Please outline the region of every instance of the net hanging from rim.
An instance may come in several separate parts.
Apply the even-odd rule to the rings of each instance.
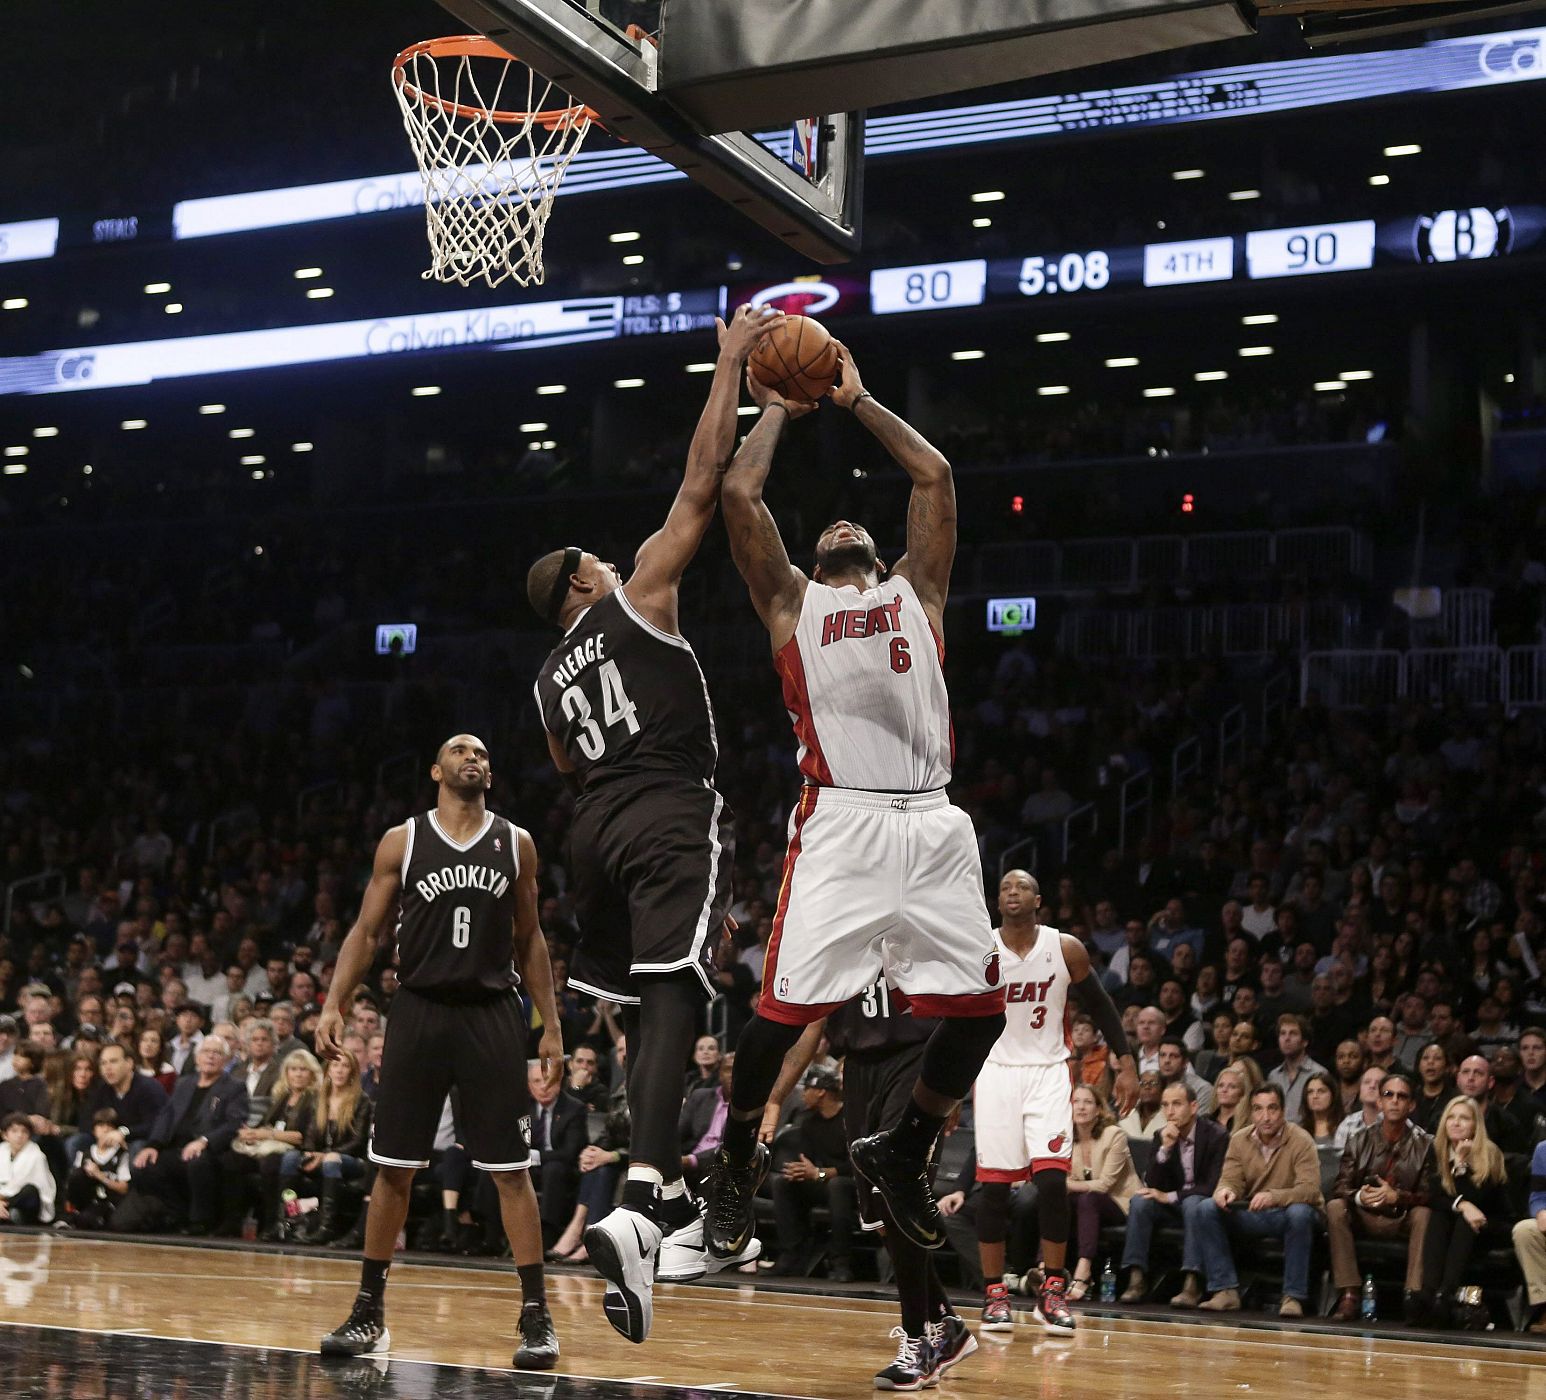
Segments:
[[[556,191],[598,114],[480,35],[429,40],[404,50],[393,63],[393,86],[424,184],[427,231],[433,261],[422,277],[467,286],[480,279],[491,288],[510,278],[523,287],[544,282],[543,239]],[[506,102],[523,102],[522,107],[501,107]]]

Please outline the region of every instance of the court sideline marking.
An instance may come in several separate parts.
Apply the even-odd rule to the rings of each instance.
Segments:
[[[216,1347],[234,1347],[263,1351],[282,1351],[321,1359],[314,1349],[274,1344],[209,1339],[176,1334],[138,1333],[143,1340],[162,1340]],[[534,1373],[511,1368],[471,1363],[445,1362],[397,1356],[390,1353],[352,1359],[368,1363],[386,1361],[398,1364],[473,1370],[532,1379]],[[679,1391],[710,1388],[687,1382],[654,1381],[643,1379],[628,1381],[614,1377],[555,1370],[542,1375],[612,1384],[644,1384]],[[82,1328],[47,1323],[0,1320],[0,1327],[57,1331],[89,1335],[118,1335],[117,1331],[98,1334]],[[741,1393],[773,1400],[824,1400],[824,1397],[781,1392],[743,1391]],[[735,1384],[722,1381],[719,1386]]]

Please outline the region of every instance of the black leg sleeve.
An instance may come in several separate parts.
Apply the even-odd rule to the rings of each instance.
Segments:
[[[1006,1021],[1002,1012],[990,1016],[943,1019],[926,1045],[919,1078],[928,1090],[957,1101],[964,1099],[974,1083],[987,1056],[1004,1031]],[[741,1069],[738,1055],[736,1071]]]
[[[749,1022],[738,1040],[732,1077],[731,1108],[740,1118],[759,1113],[766,1105],[783,1066],[784,1057],[799,1039],[805,1027],[773,1021],[757,1015]]]
[[[1062,1170],[1054,1168],[1036,1172],[1032,1178],[1038,1193],[1038,1221],[1041,1239],[1049,1243],[1067,1243],[1069,1231],[1069,1194],[1067,1189],[1068,1173]]]
[[[696,1034],[703,1001],[702,983],[691,971],[639,977],[640,997],[638,1036],[630,1035],[627,1056],[631,1126],[630,1162],[659,1169],[665,1182],[681,1177],[678,1125],[682,1106],[684,1076]]]

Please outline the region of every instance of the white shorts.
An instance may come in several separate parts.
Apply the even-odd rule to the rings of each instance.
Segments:
[[[990,1062],[984,1065],[975,1084],[974,1121],[978,1181],[990,1182],[1019,1182],[1044,1169],[1070,1170],[1073,1139],[1071,1108],[1071,1079],[1067,1064],[1028,1066],[1001,1065]]]
[[[1003,1010],[1004,994],[985,902],[980,857],[971,820],[941,792],[897,796],[846,789],[806,786],[791,820],[789,841],[758,1006],[761,1016],[788,1024],[809,1024],[864,991],[882,973],[920,1016],[993,1015]]]

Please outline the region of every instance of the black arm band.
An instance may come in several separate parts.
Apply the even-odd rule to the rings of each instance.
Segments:
[[[1119,1014],[1108,992],[1093,969],[1083,981],[1072,983],[1072,989],[1084,1010],[1090,1014],[1109,1051],[1120,1057],[1131,1054]]]

